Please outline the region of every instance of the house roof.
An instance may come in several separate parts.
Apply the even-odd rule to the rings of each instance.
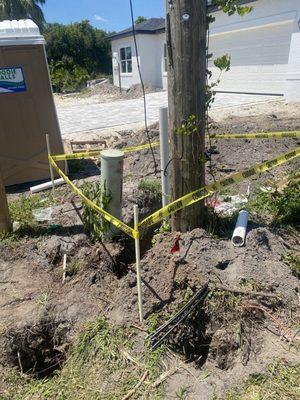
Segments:
[[[165,32],[165,18],[151,18],[139,24],[135,25],[135,30],[136,34],[156,34]],[[110,36],[109,39],[112,41],[120,38],[132,36],[133,32],[132,26],[128,28]],[[219,10],[219,6],[212,5],[212,0],[207,0],[209,12],[215,12]],[[241,5],[258,1],[256,0],[240,0],[237,2]]]
[[[147,19],[147,20],[136,25],[135,24],[135,28],[136,34],[154,34],[161,33],[165,31],[165,19],[163,18],[150,18],[152,19]],[[133,35],[132,34],[132,27],[128,28],[110,36],[110,39],[113,40]]]

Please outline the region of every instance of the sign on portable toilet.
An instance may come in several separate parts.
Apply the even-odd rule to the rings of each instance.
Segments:
[[[36,24],[30,20],[0,21],[0,147],[0,166],[5,186],[28,182],[49,179],[49,165],[47,157],[46,134],[49,135],[51,150],[54,154],[63,153],[63,145],[50,80],[47,60],[45,50],[45,41]]]
[[[25,92],[26,90],[26,86],[25,82],[22,68],[14,67],[12,68],[0,68],[0,94],[5,93],[14,93]]]

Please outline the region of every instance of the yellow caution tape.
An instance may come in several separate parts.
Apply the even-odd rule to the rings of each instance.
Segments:
[[[52,157],[54,161],[62,161],[76,159],[88,159],[94,157],[99,157],[101,154],[102,150],[90,150],[88,151],[71,154],[53,155]],[[121,149],[119,149],[125,153],[126,153],[144,150],[146,150],[150,148],[150,144],[145,144],[141,145],[128,147]],[[153,142],[152,144],[151,142],[151,147],[158,147],[160,144],[160,142]]]
[[[287,131],[285,132],[254,133],[234,134],[213,134],[205,136],[213,139],[265,139],[296,138],[300,138],[300,131]],[[54,161],[63,161],[75,159],[89,159],[93,157],[100,157],[102,150],[90,150],[82,152],[79,153],[71,154],[53,155],[52,157]],[[133,146],[121,149],[120,150],[126,153],[150,149],[150,144],[142,144],[144,145]],[[160,144],[159,140],[155,142],[151,143],[151,147],[158,147]]]
[[[259,133],[255,133],[233,134],[213,134],[209,135],[210,138],[217,139],[257,139],[288,138],[300,138],[300,131],[287,131],[285,132],[277,132]]]
[[[53,162],[54,161],[63,161],[77,159],[89,159],[93,157],[97,157],[100,156],[101,152],[102,151],[96,150],[89,150],[91,151],[87,151],[78,153],[56,155],[52,155]]]
[[[300,147],[296,149],[266,162],[259,164],[240,172],[234,174],[213,184],[204,187],[190,193],[178,199],[149,216],[139,223],[138,225],[142,230],[156,224],[172,214],[178,211],[204,199],[210,196],[221,189],[239,182],[257,174],[267,171],[288,161],[300,156]]]
[[[85,203],[91,208],[102,215],[102,217],[119,229],[128,235],[135,239],[139,238],[139,231],[134,229],[133,229],[121,221],[114,217],[103,209],[101,208],[85,196],[73,183],[61,170],[57,165],[52,156],[49,156],[49,161],[52,166],[57,172],[65,181],[70,187],[73,191],[75,193],[82,198]]]
[[[145,150],[150,148],[150,144],[146,144],[142,145],[129,147],[123,149],[119,149],[125,153],[137,151]],[[158,141],[151,143],[151,147],[158,147],[160,144],[160,142]]]

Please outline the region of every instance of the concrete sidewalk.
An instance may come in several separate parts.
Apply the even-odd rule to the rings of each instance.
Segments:
[[[131,129],[134,124],[140,125],[143,124],[144,118],[143,98],[138,99],[124,100],[106,103],[82,104],[77,104],[65,106],[61,105],[57,107],[58,115],[63,138],[80,137],[81,132],[83,137],[90,131],[106,130],[114,127],[116,128]],[[219,109],[274,100],[272,96],[229,94],[218,93],[212,108]],[[158,92],[146,95],[147,103],[147,116],[149,124],[157,122],[159,113],[159,107],[167,106],[167,92]]]

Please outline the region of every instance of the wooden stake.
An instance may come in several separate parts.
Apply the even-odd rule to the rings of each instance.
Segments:
[[[55,190],[54,177],[54,173],[52,165],[51,165],[49,161],[49,166],[51,179],[52,183],[52,189],[53,195],[55,194]],[[50,135],[46,134],[46,138],[47,150],[48,156],[51,155],[51,149],[49,136]]]
[[[63,274],[62,283],[64,284],[66,279],[67,265],[67,254],[64,254],[63,257]]]
[[[172,1],[166,0],[166,6],[167,14],[166,23],[168,58],[168,83],[169,117],[170,157],[170,188],[171,202],[192,191],[205,185],[205,160],[204,156],[205,142],[206,112],[206,56],[207,0],[180,0]],[[172,230],[185,232],[201,225],[203,216],[204,201],[179,211],[172,216]],[[194,124],[195,129],[184,129],[182,133],[178,128],[187,127],[190,117],[195,117]]]
[[[138,296],[139,316],[140,322],[143,323],[144,316],[143,313],[143,304],[142,287],[141,276],[140,255],[140,238],[136,238],[138,239],[135,239],[135,244],[136,264],[137,282]],[[134,204],[134,229],[138,230],[138,206]]]
[[[12,224],[9,212],[8,204],[3,179],[2,181],[1,170],[0,172],[0,234],[4,232],[4,234],[9,232],[12,231]]]

